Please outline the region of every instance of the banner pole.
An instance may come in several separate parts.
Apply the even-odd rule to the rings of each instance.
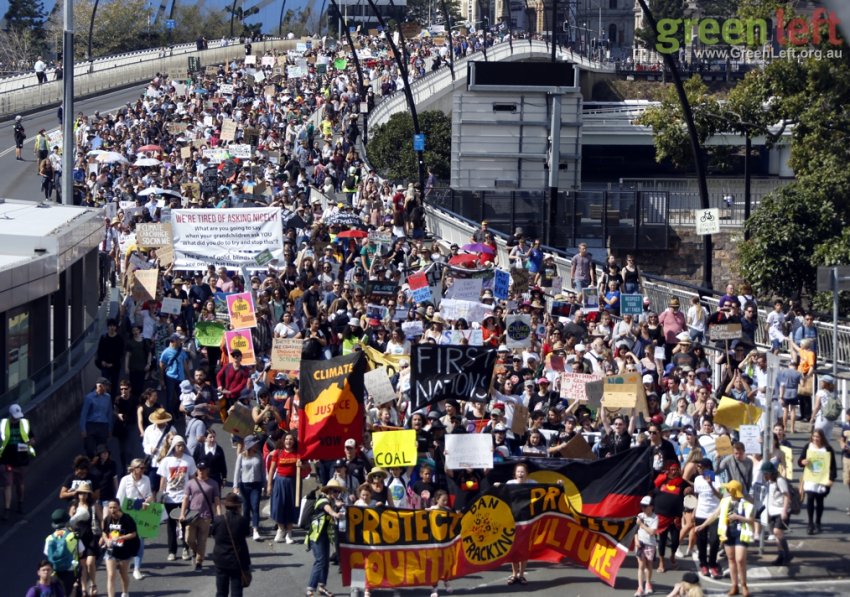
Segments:
[[[296,464],[296,496],[295,503],[300,505],[301,501],[301,463],[300,458]]]

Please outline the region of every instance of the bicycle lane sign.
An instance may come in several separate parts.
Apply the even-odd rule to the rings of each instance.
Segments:
[[[719,209],[715,208],[709,208],[711,209],[697,210],[694,211],[694,218],[696,226],[696,233],[699,235],[708,235],[718,233],[720,232],[720,216]]]

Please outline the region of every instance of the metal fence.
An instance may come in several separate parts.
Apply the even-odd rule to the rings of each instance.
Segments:
[[[667,193],[647,191],[594,191],[560,192],[553,205],[547,193],[540,191],[457,191],[447,188],[435,189],[429,199],[430,203],[472,221],[487,220],[494,229],[511,232],[520,226],[526,236],[543,240],[545,244],[555,247],[575,247],[580,242],[599,244],[618,250],[667,249],[669,237],[668,215],[669,203]]]

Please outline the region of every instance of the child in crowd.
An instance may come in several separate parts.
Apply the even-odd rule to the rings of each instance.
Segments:
[[[658,517],[654,512],[651,496],[646,495],[641,500],[642,511],[637,517],[638,529],[636,538],[637,546],[636,554],[638,566],[638,587],[634,595],[638,597],[649,595],[653,592],[651,581],[657,546]]]

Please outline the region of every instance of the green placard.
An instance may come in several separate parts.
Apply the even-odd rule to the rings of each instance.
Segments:
[[[347,67],[347,60],[343,58],[338,58],[334,60],[334,67],[338,70],[345,70]]]
[[[130,516],[135,522],[137,526],[137,532],[140,538],[147,539],[157,538],[164,508],[163,503],[153,502],[147,504],[147,508],[139,509],[134,509],[135,504],[135,500],[125,499],[122,504],[122,510]]]
[[[620,298],[621,303],[620,308],[621,315],[625,315],[629,314],[634,315],[639,315],[643,313],[643,296],[639,294],[622,294]]]
[[[271,262],[273,258],[272,254],[268,248],[259,253],[255,257],[255,262],[260,266],[264,266]]]
[[[225,324],[217,322],[197,322],[195,328],[195,336],[201,346],[206,346],[219,347],[222,341],[225,329]]]

